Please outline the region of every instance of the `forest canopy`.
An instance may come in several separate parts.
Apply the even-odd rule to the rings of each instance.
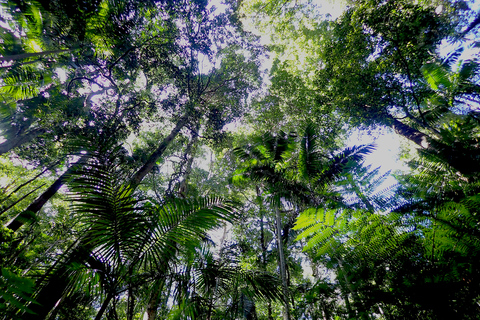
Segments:
[[[327,319],[480,319],[480,110],[479,47],[480,9],[477,2],[464,0],[348,0],[334,4],[344,9],[333,17],[316,1],[226,0],[222,3],[205,0],[0,0],[0,319],[205,319]],[[389,162],[376,169],[364,161],[378,146],[374,144],[352,145],[346,141],[356,132],[397,135],[402,142],[397,158],[410,169],[392,173]]]

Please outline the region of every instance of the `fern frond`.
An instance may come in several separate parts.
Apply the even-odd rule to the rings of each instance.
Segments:
[[[15,100],[23,100],[37,96],[42,88],[44,87],[52,81],[52,75],[50,71],[37,69],[31,66],[18,66],[9,70],[8,74],[4,76],[0,85],[0,93],[10,97]]]

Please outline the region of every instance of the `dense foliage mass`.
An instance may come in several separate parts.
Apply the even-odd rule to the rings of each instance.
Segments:
[[[204,0],[0,0],[0,319],[287,319],[480,319],[480,133],[479,32],[480,18],[476,2],[462,0],[348,0],[338,18],[323,13],[321,5],[305,1],[230,0],[214,4]],[[376,150],[374,145],[347,146],[348,136],[357,130],[390,132],[404,139],[399,161],[409,162],[410,170],[393,173],[364,164],[365,157]],[[396,184],[388,186],[383,182],[394,176]]]

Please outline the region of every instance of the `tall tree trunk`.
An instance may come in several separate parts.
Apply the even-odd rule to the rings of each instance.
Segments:
[[[155,320],[157,312],[157,310],[159,302],[160,295],[160,291],[162,287],[157,280],[154,284],[151,292],[146,311],[147,319],[148,320]]]
[[[138,170],[136,174],[132,177],[131,182],[132,187],[135,188],[140,184],[143,179],[153,168],[158,160],[163,154],[166,149],[178,134],[183,127],[187,124],[188,120],[188,116],[186,115],[179,120],[174,128],[167,137],[166,136],[159,146],[151,155],[145,164]]]
[[[352,309],[349,301],[348,294],[344,292],[343,291],[342,295],[345,302],[345,304],[347,311],[349,319],[354,319],[356,318],[355,314]]]
[[[134,306],[135,302],[133,290],[130,284],[127,293],[127,320],[133,320],[134,314]]]
[[[467,150],[462,146],[458,144],[451,145],[447,145],[432,138],[426,134],[396,119],[391,116],[387,116],[385,123],[395,130],[395,132],[413,142],[425,150],[435,155],[460,173],[466,176],[469,176],[476,173],[479,162],[476,159],[480,154],[472,154],[472,150]]]
[[[113,297],[114,297],[114,293],[113,291],[109,293],[105,299],[100,309],[97,313],[95,320],[101,320],[102,317],[108,306],[108,305]]]
[[[86,160],[86,156],[82,156],[76,163],[72,165],[46,190],[33,202],[22,212],[18,214],[12,220],[7,223],[5,227],[13,231],[16,231],[27,222],[32,220],[32,215],[35,216],[42,208],[56,193],[67,180],[74,170]]]
[[[428,149],[431,148],[430,144],[431,138],[427,135],[412,127],[403,123],[397,119],[390,116],[387,121],[396,133],[404,137],[413,142],[424,149]]]
[[[26,143],[31,141],[40,135],[46,132],[46,130],[44,129],[35,129],[25,134],[16,136],[13,137],[8,139],[4,142],[0,144],[0,155],[4,154],[15,148],[20,146]]]
[[[343,275],[345,283],[352,296],[353,297],[355,302],[356,302],[361,306],[363,310],[361,310],[360,315],[361,319],[365,320],[369,320],[368,310],[366,310],[366,308],[363,302],[363,301],[358,294],[356,290],[354,290],[348,278],[344,267],[341,258],[337,257],[337,260],[339,264],[340,269]]]
[[[147,320],[155,320],[157,313],[158,306],[160,301],[161,293],[165,285],[166,281],[164,275],[166,275],[168,271],[168,260],[163,262],[159,271],[162,276],[154,281],[151,291],[148,303],[146,312]]]
[[[39,292],[34,297],[34,299],[37,303],[29,305],[29,309],[35,314],[25,313],[21,316],[21,320],[32,320],[45,319],[51,311],[60,301],[69,283],[71,268],[74,264],[81,263],[88,261],[92,265],[99,263],[95,260],[89,259],[91,250],[90,248],[82,243],[78,243],[71,251],[68,255],[67,259],[63,261],[59,261],[48,271],[46,273],[43,278],[44,281],[40,280],[39,282],[41,286]]]
[[[260,186],[256,186],[257,201],[259,206],[260,218],[260,242],[262,253],[262,271],[266,271],[267,262],[266,255],[267,251],[267,247],[265,241],[264,220],[264,215],[263,200],[261,197],[262,193],[259,187]]]
[[[286,265],[284,253],[283,248],[283,243],[281,235],[282,226],[281,219],[280,211],[278,205],[275,205],[276,219],[276,227],[277,241],[279,256],[279,264],[283,290],[284,296],[284,305],[283,320],[290,320],[289,299],[288,289],[288,285],[286,271]]]
[[[183,174],[183,179],[179,184],[177,192],[179,197],[186,198],[188,195],[188,180],[192,170],[194,158],[195,158],[196,150],[195,146],[198,140],[198,135],[197,133],[201,124],[197,124],[196,131],[192,133],[192,137],[188,143],[185,150],[184,155],[184,160],[180,167],[180,178]],[[167,189],[167,193],[172,191],[171,189],[171,185],[174,181],[171,180],[169,184],[169,188]]]
[[[73,172],[75,165],[71,167],[63,174],[41,195],[32,203],[27,208],[24,212],[20,213],[4,226],[14,231],[18,230],[18,229],[31,219],[31,214],[37,214],[41,209],[60,188],[66,181],[69,175]],[[137,172],[133,177],[131,181],[131,185],[136,188],[147,174],[152,170],[157,160],[161,157],[168,146],[178,134],[181,129],[185,126],[188,120],[186,115],[177,122],[175,127],[167,137],[161,142],[159,146],[146,162]],[[76,163],[80,164],[85,160],[86,156],[84,156]]]

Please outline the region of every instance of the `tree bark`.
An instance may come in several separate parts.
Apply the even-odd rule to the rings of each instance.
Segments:
[[[343,291],[342,295],[345,302],[345,304],[349,318],[350,319],[355,319],[356,317],[356,316],[352,309],[349,301],[348,294],[344,292]]]
[[[187,124],[188,120],[188,116],[183,116],[177,123],[173,130],[170,133],[162,142],[156,150],[152,154],[147,161],[137,172],[131,179],[131,186],[135,189],[140,184],[143,179],[153,168],[158,160],[163,154],[166,149],[178,134],[183,127]]]
[[[267,261],[266,257],[267,247],[265,242],[264,221],[264,217],[263,200],[261,197],[261,193],[260,188],[257,185],[256,188],[257,199],[259,204],[260,220],[260,243],[262,251],[262,270],[266,272]]]
[[[177,187],[177,195],[182,198],[187,198],[188,194],[188,180],[191,173],[194,159],[195,158],[196,150],[195,146],[198,139],[199,124],[198,124],[195,132],[192,132],[192,137],[188,143],[185,150],[183,159],[184,159],[181,163],[179,170],[179,179],[183,178],[179,183]],[[167,194],[173,194],[172,187],[176,179],[171,179],[167,190]]]
[[[392,127],[396,133],[402,136],[415,143],[419,146],[425,149],[431,148],[430,143],[431,138],[425,134],[411,127],[392,117],[388,118],[391,127]]]
[[[61,187],[66,181],[68,177],[72,172],[74,167],[72,166],[63,174],[41,195],[32,203],[27,208],[24,212],[20,213],[7,223],[6,227],[15,232],[29,220],[30,220],[29,215],[38,213],[41,209]],[[131,185],[136,188],[147,174],[152,170],[156,162],[163,154],[165,150],[186,124],[188,119],[186,115],[180,119],[175,127],[171,132],[161,143],[155,152],[150,157],[147,161],[137,172],[133,177],[131,181]],[[82,157],[77,163],[80,163],[86,158]]]
[[[480,154],[473,154],[472,150],[468,150],[459,144],[447,145],[432,138],[426,134],[390,116],[386,117],[386,124],[395,130],[395,132],[413,142],[425,150],[433,154],[463,175],[470,176],[476,173],[479,163],[476,159]]]
[[[133,320],[134,314],[134,306],[135,302],[133,290],[131,286],[129,286],[127,293],[127,320]]]
[[[155,281],[153,286],[151,295],[148,303],[146,312],[147,318],[149,320],[155,320],[157,314],[157,310],[159,302],[160,295],[160,291],[163,287],[163,279],[162,279]]]
[[[108,306],[108,305],[113,297],[114,297],[114,293],[112,292],[110,292],[107,296],[102,304],[102,305],[95,318],[95,320],[101,320],[102,317]]]
[[[77,165],[82,163],[86,158],[86,156],[83,156],[64,173],[46,190],[33,202],[22,212],[15,216],[11,221],[7,223],[6,227],[13,231],[16,231],[28,221],[32,219],[28,216],[34,215],[39,212],[44,205],[49,201],[67,180],[69,176],[75,169]]]
[[[282,226],[281,225],[281,218],[280,211],[277,204],[275,207],[276,217],[276,225],[277,241],[279,256],[279,264],[283,290],[284,296],[284,305],[283,320],[290,320],[288,294],[288,286],[286,272],[286,265],[285,258],[283,250],[283,243],[281,235]]]
[[[160,277],[154,280],[147,307],[146,314],[148,320],[155,320],[157,315],[157,311],[161,296],[162,291],[165,286],[166,280],[166,274],[168,273],[168,269],[169,259],[166,259],[162,264],[158,271],[159,271]]]
[[[26,143],[31,141],[40,135],[46,132],[46,130],[44,129],[35,129],[26,134],[22,135],[19,135],[7,140],[1,144],[0,145],[0,155],[4,154],[15,148],[20,146]]]
[[[91,248],[90,248],[82,243],[77,243],[68,256],[66,260],[57,262],[42,278],[39,282],[45,282],[38,293],[34,297],[36,303],[29,304],[29,309],[35,314],[25,313],[19,318],[23,320],[31,320],[46,319],[49,314],[57,303],[61,300],[66,288],[68,287],[72,265],[76,263],[82,263],[86,261],[90,263],[99,263],[92,259],[89,260]],[[45,281],[45,277],[49,277],[47,281]]]

